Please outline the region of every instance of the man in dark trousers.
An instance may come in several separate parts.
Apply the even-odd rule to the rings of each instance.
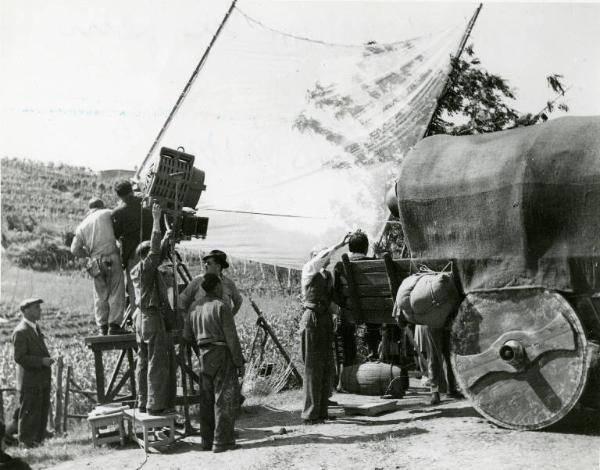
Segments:
[[[333,300],[340,308],[336,330],[336,341],[342,345],[342,358],[338,357],[338,363],[341,363],[343,367],[353,365],[356,361],[357,346],[356,345],[356,325],[347,318],[347,313],[346,296],[344,295],[343,288],[347,283],[343,264],[340,260],[334,267],[334,295]],[[374,258],[367,256],[369,246],[369,241],[367,235],[359,229],[350,235],[348,242],[349,253],[348,257],[350,261],[369,260]]]
[[[41,307],[42,299],[36,298],[30,298],[23,301],[20,305],[23,318],[14,330],[12,338],[14,349],[14,358],[17,365],[17,387],[19,394],[18,438],[21,443],[29,448],[40,444],[46,436],[46,428],[50,405],[51,366],[55,360],[51,358],[45,343],[43,334],[37,323],[41,317]]]
[[[204,298],[194,302],[184,328],[184,336],[187,340],[196,342],[199,347],[200,379],[200,430],[203,450],[208,450],[212,448],[213,452],[221,452],[238,448],[235,443],[234,426],[240,399],[240,392],[237,376],[244,376],[244,359],[230,306],[222,300],[222,282],[218,275],[208,272],[202,278],[201,287],[206,294]]]
[[[151,240],[140,243],[136,251],[140,261],[131,272],[139,307],[135,315],[136,339],[138,343],[138,358],[136,372],[138,384],[138,409],[152,415],[160,415],[174,412],[176,389],[176,369],[174,345],[165,323],[166,305],[160,294],[158,285],[159,267],[163,258],[162,254],[171,234],[167,232],[161,245],[161,236],[160,225],[161,209],[158,204],[153,204],[152,217],[153,222]]]
[[[115,190],[121,201],[120,205],[111,212],[115,238],[119,241],[122,266],[125,271],[125,280],[129,302],[125,316],[131,318],[137,305],[133,283],[131,277],[131,271],[139,260],[136,256],[136,249],[142,241],[149,240],[152,228],[152,216],[150,210],[142,207],[142,199],[134,194],[130,181],[125,180],[115,184]]]
[[[345,245],[348,241],[348,233],[341,242],[330,248],[318,249],[311,251],[311,258],[303,267],[301,281],[304,311],[300,325],[302,353],[305,369],[305,377],[303,385],[305,402],[301,416],[305,424],[315,424],[320,423],[329,418],[327,410],[328,400],[331,390],[331,382],[334,378],[333,363],[333,320],[329,309],[333,296],[333,288],[332,275],[325,269],[329,264],[333,252]]]

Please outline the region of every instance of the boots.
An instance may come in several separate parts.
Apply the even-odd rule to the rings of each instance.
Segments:
[[[431,395],[430,401],[430,405],[436,405],[440,403],[441,401],[439,392],[432,392]]]
[[[108,330],[108,334],[111,335],[122,335],[128,334],[132,333],[128,330],[121,328],[120,325],[113,323],[109,325]]]

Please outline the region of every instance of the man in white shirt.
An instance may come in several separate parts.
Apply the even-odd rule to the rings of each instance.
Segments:
[[[128,332],[121,328],[125,304],[125,288],[120,256],[114,233],[110,209],[105,209],[103,201],[93,197],[89,202],[89,212],[77,228],[71,247],[71,252],[77,257],[89,257],[91,267],[88,271],[93,278],[94,286],[94,306],[96,322],[102,335],[111,334],[123,334]]]
[[[326,269],[330,262],[332,254],[347,243],[350,234],[347,234],[342,241],[332,247],[311,251],[311,259],[303,266],[301,281],[304,311],[300,326],[302,353],[305,369],[305,377],[303,386],[305,401],[304,408],[301,415],[306,424],[316,424],[328,419],[327,407],[333,376],[333,323],[329,308],[333,295],[333,289],[332,276]]]

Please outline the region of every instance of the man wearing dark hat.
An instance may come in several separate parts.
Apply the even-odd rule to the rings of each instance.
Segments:
[[[203,450],[208,450],[212,448],[213,452],[220,452],[236,448],[234,430],[234,426],[240,398],[237,376],[244,374],[244,360],[231,309],[222,299],[222,282],[215,273],[207,273],[201,279],[201,287],[206,294],[202,301],[193,303],[184,331],[184,337],[190,341],[195,341],[199,348],[200,382],[200,430]]]
[[[233,316],[238,312],[243,302],[243,299],[236,286],[233,280],[223,274],[223,270],[228,268],[227,256],[222,250],[211,250],[203,259],[205,269],[205,273],[209,273],[217,275],[221,281],[222,289],[222,299],[231,309]],[[186,316],[193,302],[198,301],[205,297],[206,293],[201,286],[202,276],[198,276],[192,280],[179,296],[179,308]]]
[[[27,447],[37,446],[46,436],[46,428],[50,405],[51,367],[54,361],[51,357],[44,341],[44,337],[37,323],[41,316],[41,307],[42,299],[36,298],[24,299],[20,306],[23,318],[14,330],[12,338],[14,349],[14,358],[17,365],[17,387],[19,394],[18,439]]]
[[[101,335],[128,333],[121,328],[125,305],[125,287],[120,255],[113,228],[112,213],[110,209],[106,209],[102,200],[97,198],[92,198],[89,202],[89,212],[76,230],[71,247],[71,251],[75,256],[84,257],[89,257],[89,266],[88,271],[93,278],[95,319]]]

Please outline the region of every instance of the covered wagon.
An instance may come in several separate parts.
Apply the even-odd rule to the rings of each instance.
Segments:
[[[436,270],[450,261],[462,300],[452,322],[451,344],[453,369],[463,392],[482,415],[502,426],[517,429],[540,429],[561,420],[578,404],[600,409],[600,117],[566,117],[538,125],[477,136],[435,136],[422,140],[403,162],[396,188],[398,211],[411,259],[347,263],[350,305],[358,321],[390,321],[392,293],[417,263]]]

